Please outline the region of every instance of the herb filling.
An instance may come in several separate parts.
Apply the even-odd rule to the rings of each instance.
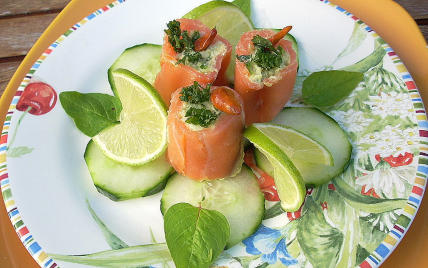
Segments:
[[[226,45],[222,42],[216,42],[208,47],[206,50],[199,52],[195,52],[201,55],[200,59],[196,62],[192,62],[188,60],[188,56],[186,59],[186,52],[180,53],[178,56],[179,60],[176,63],[181,63],[189,66],[197,70],[202,73],[208,73],[213,71],[216,63],[217,57],[219,55],[225,54],[227,50]]]
[[[203,51],[195,51],[195,47],[194,43],[201,37],[199,31],[194,31],[190,34],[186,29],[182,31],[180,27],[181,23],[177,20],[173,20],[168,23],[165,32],[168,37],[168,41],[171,45],[178,56],[177,64],[182,64],[190,66],[195,69],[199,71],[204,73],[211,72],[215,63],[216,55],[220,54],[225,53],[227,49],[225,44],[221,42],[217,42],[209,47]]]
[[[195,81],[193,85],[186,87],[182,88],[180,99],[186,104],[183,107],[183,117],[186,118],[184,122],[197,127],[191,127],[195,130],[208,127],[213,124],[220,114],[221,112],[216,109],[213,105],[210,100],[210,89],[211,85],[209,83],[205,88]]]
[[[254,51],[249,55],[236,55],[237,59],[245,64],[251,75],[250,80],[254,82],[261,82],[265,79],[269,77],[274,76],[278,74],[281,68],[285,67],[289,62],[289,56],[280,45],[276,49],[269,40],[258,35],[255,35],[252,40],[254,47]]]

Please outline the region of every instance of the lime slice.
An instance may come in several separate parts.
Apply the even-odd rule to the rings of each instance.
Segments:
[[[257,124],[253,124],[244,131],[244,136],[268,158],[274,169],[274,179],[278,194],[281,201],[281,206],[284,211],[296,211],[300,208],[304,201],[306,193],[305,184],[301,175],[285,152],[257,127]]]
[[[167,116],[167,108],[159,94],[152,85],[142,78],[127,70],[123,69],[118,69],[112,72],[113,79],[119,98],[122,103],[123,109],[120,116],[120,123],[107,128],[92,138],[93,140],[106,156],[116,162],[131,165],[141,165],[155,159],[165,151],[167,144],[166,126]]]
[[[215,27],[219,35],[228,40],[232,46],[232,59],[227,71],[228,77],[233,83],[235,67],[235,48],[242,34],[249,31],[254,30],[254,26],[250,18],[248,18],[242,9],[234,4],[224,1],[211,1],[195,8],[183,16],[184,18],[195,19],[199,20],[211,29]]]
[[[332,166],[334,165],[333,157],[329,150],[325,146],[299,131],[290,127],[268,123],[256,123],[254,125],[285,152],[291,160],[296,159],[308,162]]]

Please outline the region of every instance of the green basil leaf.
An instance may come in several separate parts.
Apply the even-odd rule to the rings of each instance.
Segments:
[[[251,1],[249,0],[235,0],[231,2],[242,9],[242,10],[249,19],[251,16]]]
[[[92,137],[96,135],[104,129],[114,124],[117,124],[120,113],[122,110],[122,104],[118,98],[107,94],[97,93],[90,93],[84,94],[74,91],[67,92],[61,92],[59,95],[60,102],[65,111],[74,121],[78,129],[87,136]]]
[[[199,207],[195,207],[187,203],[179,203],[170,207],[164,215],[164,225],[166,242],[174,262],[177,268],[200,268],[209,267],[218,257],[225,247],[230,235],[230,227],[224,215],[214,210],[209,210]]]
[[[358,72],[352,72],[337,70],[332,70],[330,71],[321,71],[312,73],[303,81],[302,90],[302,98],[305,103],[310,104],[318,108],[330,107],[342,100],[352,92],[362,80],[365,74]]]

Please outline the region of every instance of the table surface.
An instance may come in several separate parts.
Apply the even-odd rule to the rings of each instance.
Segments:
[[[0,98],[13,75],[27,54],[39,38],[50,24],[71,0],[2,0],[0,7]],[[4,204],[0,201],[0,267],[10,268],[11,267],[17,268],[26,267],[26,268],[39,267],[29,254],[20,254],[26,251],[14,231],[4,210]],[[396,0],[411,16],[415,20],[421,31],[425,39],[428,40],[428,0]],[[389,258],[381,267],[398,267],[396,261]],[[3,237],[7,237],[7,246],[3,240]],[[396,250],[400,249],[402,242]],[[10,252],[12,247],[15,252]]]

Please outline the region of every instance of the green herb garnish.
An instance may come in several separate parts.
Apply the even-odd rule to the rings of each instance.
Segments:
[[[187,123],[200,126],[206,128],[217,119],[220,113],[219,111],[214,108],[209,109],[207,106],[211,104],[210,99],[211,91],[210,93],[211,84],[207,84],[205,88],[196,81],[192,85],[187,87],[183,87],[180,98],[183,102],[187,102],[193,105],[186,110],[185,116],[187,117],[186,122]]]
[[[192,104],[200,104],[209,100],[210,98],[210,89],[211,85],[207,83],[206,89],[202,86],[196,81],[194,81],[193,85],[187,87],[183,87],[182,91],[181,92],[180,100],[191,103]]]
[[[205,209],[201,207],[196,207],[187,203],[179,203],[170,207],[164,215],[164,219],[165,239],[173,260],[177,268],[204,268],[209,267],[218,257],[226,245],[230,235],[230,226],[225,216],[218,211]]]
[[[200,126],[206,128],[211,125],[211,123],[217,119],[219,114],[219,112],[209,110],[205,107],[199,108],[194,107],[190,107],[186,112],[185,116],[187,117],[186,121],[184,122],[191,124]]]
[[[202,55],[199,51],[195,51],[194,42],[201,37],[199,31],[194,31],[190,36],[187,30],[181,31],[180,22],[176,20],[172,20],[167,25],[168,29],[165,30],[166,35],[167,33],[169,43],[170,43],[176,53],[183,53],[183,58],[177,61],[178,64],[186,64],[186,62],[195,63],[202,59]]]
[[[252,55],[238,55],[236,56],[238,60],[246,64],[247,68],[250,70],[251,63],[255,64],[265,71],[268,71],[274,68],[279,68],[283,62],[283,56],[285,52],[283,48],[279,45],[276,49],[269,40],[258,35],[255,35],[252,40],[253,43],[257,51]]]
[[[302,88],[302,101],[319,108],[323,108],[330,107],[342,100],[352,92],[362,80],[365,74],[358,72],[353,72],[338,70],[331,70],[329,71],[321,71],[312,73],[303,81]]]
[[[90,137],[94,136],[104,129],[112,125],[119,123],[118,119],[122,110],[122,106],[121,101],[117,97],[101,93],[90,93],[84,94],[74,91],[67,92],[61,92],[59,95],[60,102],[65,111],[74,121],[78,129],[84,134]]]

